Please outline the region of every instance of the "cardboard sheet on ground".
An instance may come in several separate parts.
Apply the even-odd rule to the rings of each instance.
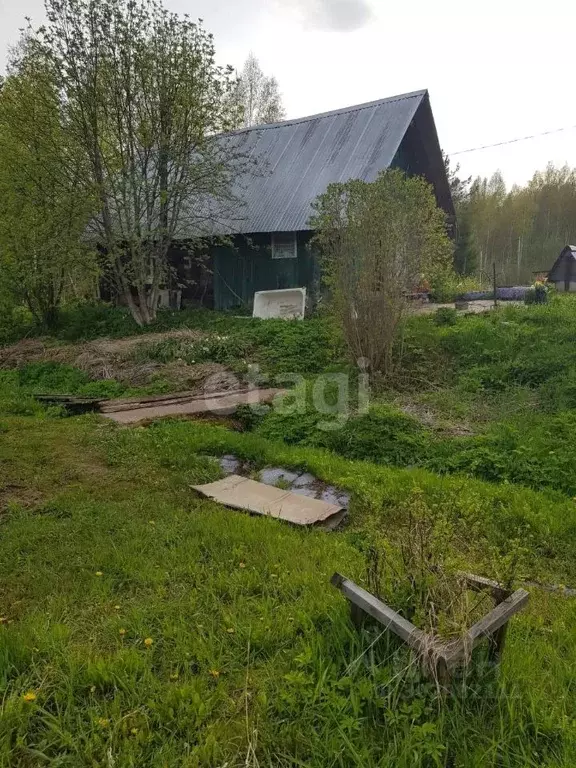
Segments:
[[[336,527],[346,514],[346,508],[284,490],[236,475],[231,475],[224,479],[213,483],[192,487],[203,495],[229,507],[279,519],[294,524],[307,526],[320,524],[329,529]]]

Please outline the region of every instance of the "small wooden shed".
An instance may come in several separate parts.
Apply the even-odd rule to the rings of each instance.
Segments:
[[[563,292],[576,292],[576,246],[571,245],[567,245],[562,251],[553,266],[548,275],[549,282],[553,284],[558,291]]]

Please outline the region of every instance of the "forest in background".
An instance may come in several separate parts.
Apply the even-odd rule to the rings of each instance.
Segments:
[[[509,191],[499,170],[489,178],[463,179],[459,177],[459,166],[450,167],[450,160],[446,159],[458,220],[458,238],[455,256],[455,267],[460,274],[476,276],[484,286],[492,281],[492,263],[496,264],[497,280],[500,285],[531,284],[538,273],[549,271],[564,245],[576,243],[576,170],[566,166],[558,168],[550,163],[544,171],[537,172],[525,186],[513,185]]]

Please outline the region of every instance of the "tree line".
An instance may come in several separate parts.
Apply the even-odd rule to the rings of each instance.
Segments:
[[[559,168],[549,164],[545,170],[536,173],[525,186],[514,185],[508,190],[501,173],[496,171],[490,178],[461,179],[458,166],[451,170],[447,159],[447,166],[458,217],[458,235],[455,256],[455,268],[460,274],[477,276],[483,285],[491,282],[492,264],[496,265],[498,283],[502,285],[531,284],[537,275],[549,270],[565,245],[576,242],[576,170],[565,166]]]

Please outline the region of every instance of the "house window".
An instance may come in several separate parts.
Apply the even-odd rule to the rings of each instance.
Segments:
[[[297,258],[297,240],[295,232],[289,232],[287,233],[273,233],[271,238],[272,252],[272,259],[288,259]]]

